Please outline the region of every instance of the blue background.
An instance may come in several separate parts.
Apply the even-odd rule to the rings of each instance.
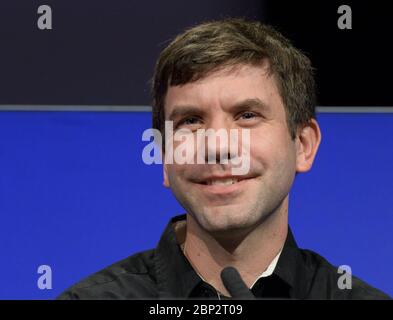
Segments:
[[[141,140],[142,132],[151,126],[151,114],[147,112],[21,112],[1,111],[0,116],[0,274],[1,278],[0,299],[51,299],[82,278],[116,261],[135,253],[155,246],[170,217],[184,212],[169,191],[162,186],[162,165],[144,165],[141,157],[143,148],[148,143]],[[393,260],[393,221],[392,212],[393,114],[326,114],[318,115],[323,137],[313,169],[308,173],[298,175],[290,195],[290,223],[299,246],[316,251],[336,265],[351,265],[353,274],[393,296],[393,277],[390,271]],[[37,288],[38,267],[44,264],[52,266],[52,290],[41,290]]]

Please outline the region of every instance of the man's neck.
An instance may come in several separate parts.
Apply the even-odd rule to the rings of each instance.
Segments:
[[[255,281],[267,268],[283,247],[288,231],[288,218],[287,220],[288,204],[287,199],[285,199],[279,208],[248,234],[237,241],[232,236],[231,241],[226,242],[225,239],[217,239],[203,229],[191,215],[187,214],[187,225],[186,238],[184,246],[184,253],[198,274],[208,283],[221,293],[227,296],[231,296],[221,281],[220,273],[224,267],[231,266],[235,267],[239,272],[243,280],[249,288]]]

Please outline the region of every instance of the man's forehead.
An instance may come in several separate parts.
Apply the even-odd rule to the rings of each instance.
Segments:
[[[197,81],[181,85],[173,86],[169,86],[164,105],[166,118],[173,118],[172,113],[178,114],[193,110],[208,111],[218,106],[229,109],[240,107],[258,107],[266,111],[271,108],[272,93],[279,95],[277,86],[266,64],[257,66],[247,65],[238,65],[219,70]],[[230,75],[232,81],[226,81],[215,86],[214,81]],[[261,75],[261,82],[255,81],[255,77]],[[217,90],[211,89],[216,87]]]

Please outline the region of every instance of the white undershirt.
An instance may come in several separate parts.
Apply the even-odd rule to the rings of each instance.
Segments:
[[[257,278],[251,286],[250,289],[252,289],[252,288],[260,278],[267,277],[271,275],[274,271],[278,262],[280,256],[282,251],[282,248],[279,252],[271,262],[269,265],[261,275],[257,277]],[[194,269],[195,271],[201,279],[205,282],[208,282]],[[188,258],[183,246],[182,245],[182,250],[186,257]],[[184,243],[183,244],[184,246]]]
[[[263,277],[267,277],[271,275],[274,271],[276,267],[278,261],[282,251],[282,248],[272,261],[267,268],[254,282],[251,286],[250,289],[252,289],[252,288],[259,279]]]

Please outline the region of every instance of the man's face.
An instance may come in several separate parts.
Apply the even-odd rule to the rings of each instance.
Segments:
[[[165,119],[173,121],[174,131],[186,128],[194,132],[198,129],[237,129],[239,133],[244,129],[250,129],[250,170],[245,176],[233,176],[229,164],[164,164],[164,185],[171,188],[176,198],[205,231],[218,233],[252,228],[265,219],[286,200],[296,172],[296,145],[290,136],[286,120],[285,109],[273,76],[268,74],[267,63],[260,66],[242,65],[217,71],[198,81],[179,86],[171,86],[168,90],[165,103]],[[208,153],[219,152],[219,142],[216,150],[208,149]],[[231,185],[230,178],[241,179]],[[182,142],[173,141],[174,149]]]

